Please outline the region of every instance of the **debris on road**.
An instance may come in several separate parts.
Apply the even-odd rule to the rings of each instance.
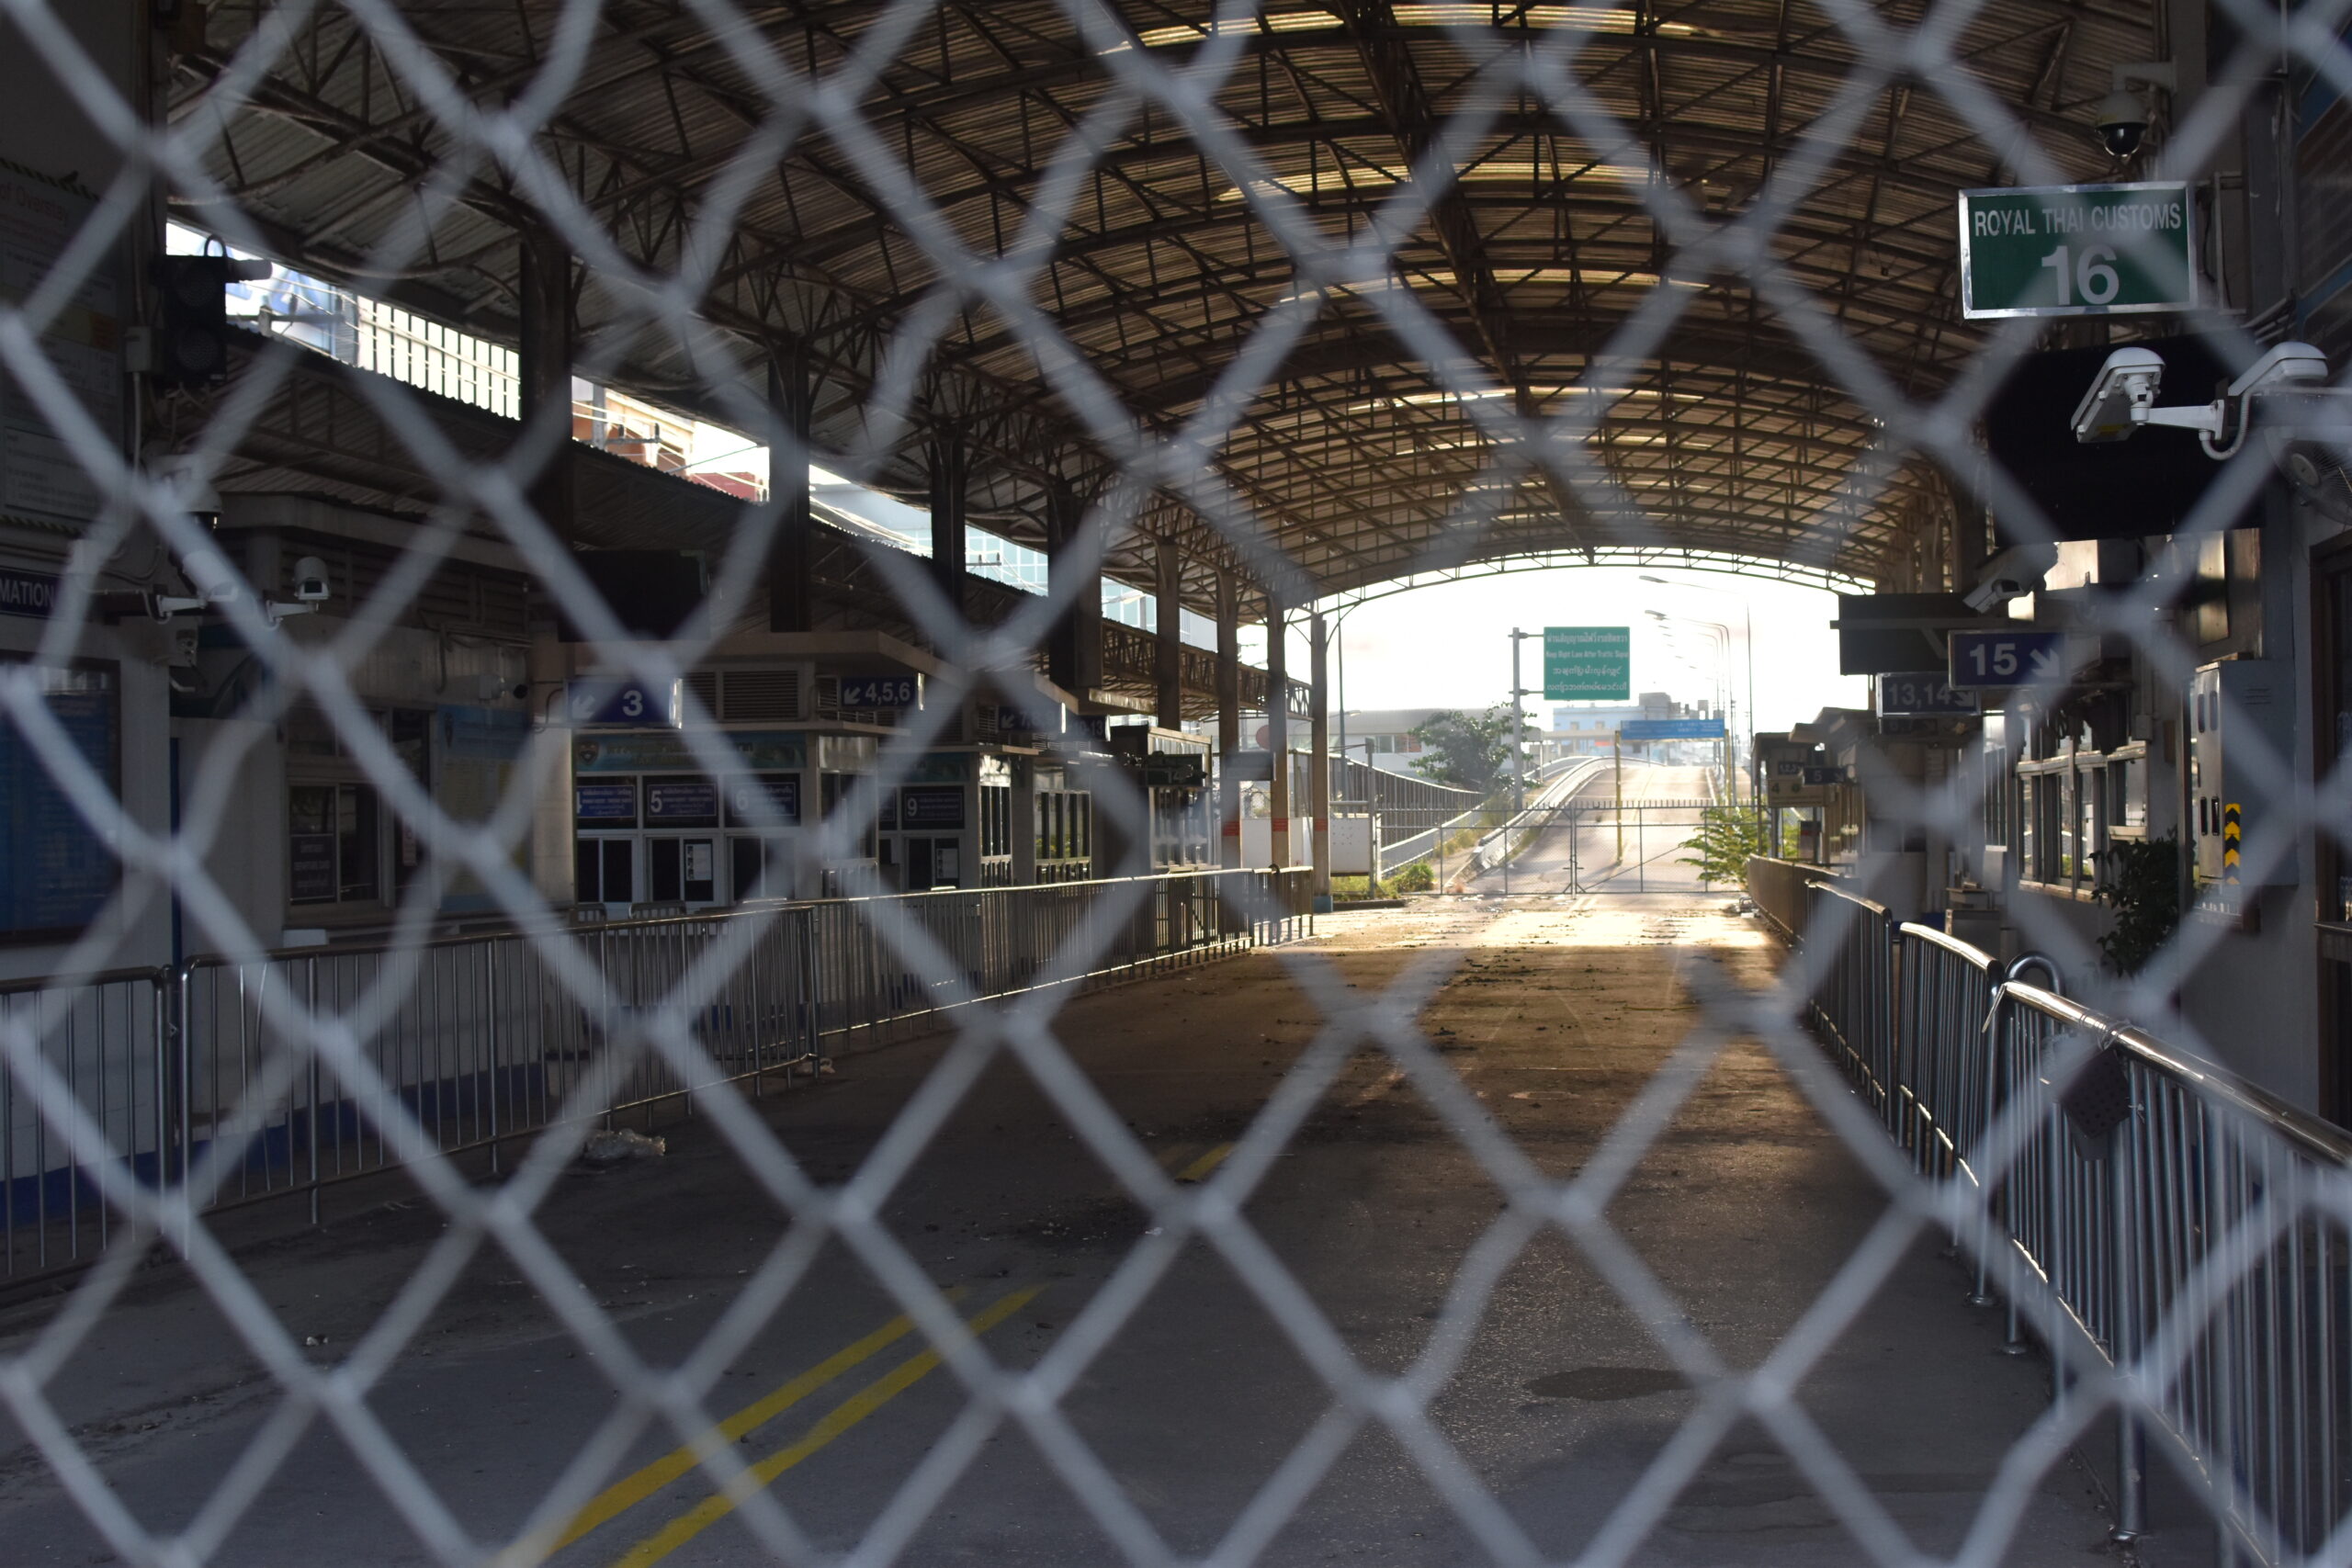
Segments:
[[[658,1136],[650,1136],[629,1130],[607,1130],[594,1133],[584,1143],[578,1156],[579,1163],[592,1168],[602,1169],[638,1160],[658,1158],[666,1155],[666,1140]]]

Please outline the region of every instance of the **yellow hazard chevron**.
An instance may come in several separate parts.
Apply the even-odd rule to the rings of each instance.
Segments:
[[[2239,880],[2238,869],[2241,855],[2242,833],[2242,808],[2238,803],[2227,803],[2223,811],[2222,841],[2223,880],[2225,884],[2236,884]]]

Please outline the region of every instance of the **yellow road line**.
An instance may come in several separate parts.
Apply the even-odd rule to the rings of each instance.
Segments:
[[[763,1486],[807,1460],[936,1369],[942,1359],[935,1348],[918,1354],[855,1393],[825,1416],[799,1440],[751,1466],[752,1473]],[[736,1502],[722,1492],[708,1498],[635,1546],[616,1564],[616,1568],[650,1568],[734,1510]],[[1015,1290],[967,1321],[966,1327],[976,1337],[985,1334],[1043,1292],[1044,1285]]]
[[[763,1425],[911,1332],[914,1324],[903,1314],[796,1376],[716,1426],[717,1433],[730,1444]],[[695,1445],[682,1446],[607,1488],[575,1515],[555,1544],[555,1550],[570,1545],[617,1515],[650,1496],[695,1468],[699,1462]],[[967,1287],[957,1285],[942,1292],[952,1301],[965,1293]]]
[[[1179,1173],[1174,1179],[1181,1183],[1195,1183],[1206,1179],[1233,1151],[1235,1145],[1229,1142],[1216,1145]]]

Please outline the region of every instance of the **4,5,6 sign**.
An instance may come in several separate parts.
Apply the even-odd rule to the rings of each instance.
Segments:
[[[2196,308],[2195,224],[2187,184],[2153,182],[1962,191],[1959,200],[1963,315],[1969,318],[2066,316],[2185,310]]]
[[[845,708],[880,709],[910,707],[916,705],[919,691],[917,676],[876,675],[843,675],[840,682],[840,705]]]
[[[1954,689],[2007,688],[2061,682],[2069,674],[2063,631],[2011,631],[1954,632],[1950,636],[1948,684]]]

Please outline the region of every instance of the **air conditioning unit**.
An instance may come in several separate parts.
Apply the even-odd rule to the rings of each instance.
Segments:
[[[730,724],[772,724],[797,723],[802,719],[803,672],[799,666],[764,669],[729,669],[725,673],[725,720]]]

